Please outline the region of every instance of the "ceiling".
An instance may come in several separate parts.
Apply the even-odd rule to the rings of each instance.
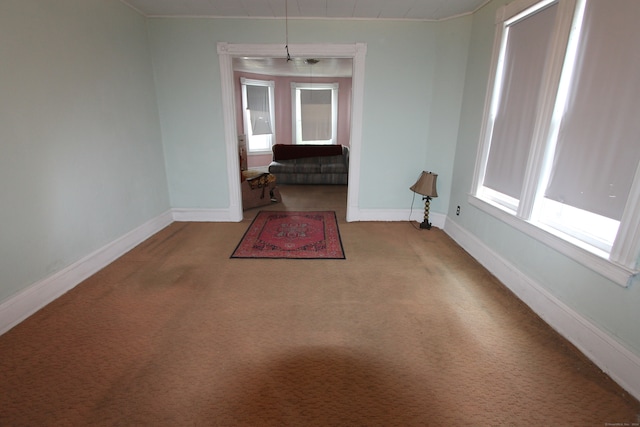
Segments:
[[[257,18],[282,18],[286,16],[293,18],[365,19],[422,20],[440,20],[471,13],[486,4],[490,0],[121,0],[147,17],[190,16]]]

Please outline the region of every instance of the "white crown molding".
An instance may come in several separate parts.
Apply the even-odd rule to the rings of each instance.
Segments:
[[[563,303],[539,284],[492,250],[476,237],[447,217],[444,231],[495,276],[520,299],[526,304],[548,324],[574,345],[586,356],[615,381],[637,399],[640,399],[640,357],[626,348],[608,334]]]
[[[0,334],[4,333],[80,283],[106,266],[133,248],[173,222],[172,214],[168,211],[150,220],[126,234],[56,273],[35,283],[6,300],[0,304]]]
[[[247,20],[282,20],[287,19],[290,21],[300,20],[299,21],[313,20],[320,21],[363,21],[386,22],[442,22],[473,15],[493,0],[486,0],[473,10],[468,12],[464,12],[439,18],[389,18],[365,16],[358,17],[350,16],[291,16],[281,15],[267,16],[245,15],[196,14],[179,14],[145,13],[139,9],[130,4],[130,0],[119,0],[124,4],[134,10],[141,15],[147,18],[178,19],[224,19]]]

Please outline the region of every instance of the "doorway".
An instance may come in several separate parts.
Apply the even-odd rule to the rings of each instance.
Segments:
[[[241,201],[239,176],[240,174],[238,158],[233,69],[233,57],[277,58],[283,56],[284,45],[232,44],[222,42],[217,44],[220,65],[223,108],[230,204],[229,216],[232,221],[241,221],[243,217]],[[352,89],[352,99],[349,180],[346,216],[347,221],[355,221],[359,220],[358,207],[360,164],[360,158],[362,138],[362,120],[366,45],[361,43],[351,44],[293,45],[289,45],[289,50],[294,57],[335,58],[351,58],[353,62]]]

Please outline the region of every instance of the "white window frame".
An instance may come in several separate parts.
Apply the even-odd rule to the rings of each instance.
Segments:
[[[542,177],[548,176],[550,154],[555,150],[555,134],[558,124],[554,114],[566,56],[570,54],[578,42],[579,31],[586,0],[517,0],[499,9],[496,18],[496,31],[482,127],[469,203],[534,238],[624,287],[628,286],[631,280],[638,272],[638,263],[640,251],[640,165],[638,166],[616,237],[610,249],[601,245],[590,243],[588,238],[579,239],[562,231],[560,227],[555,227],[542,223],[537,201],[542,197],[546,183]],[[497,192],[493,192],[482,185],[488,158],[492,131],[491,111],[497,91],[496,78],[501,71],[501,57],[506,44],[503,36],[506,25],[554,3],[558,4],[556,23],[552,37],[552,50],[544,73],[538,115],[525,174],[524,186],[519,202]]]
[[[274,97],[275,81],[241,78],[242,107],[244,132],[247,140],[247,155],[272,153],[272,147],[275,143],[276,126],[275,121]],[[272,133],[267,135],[253,135],[250,123],[250,113],[247,107],[247,94],[246,85],[255,86],[263,86],[268,88],[269,100],[269,108],[271,129]],[[255,142],[256,137],[265,140],[262,145],[268,145],[268,147],[260,148],[255,148],[255,143],[252,144],[252,140]]]
[[[291,82],[291,89],[292,123],[292,140],[294,144],[318,144],[333,145],[337,144],[337,129],[338,107],[338,97],[339,83],[303,83]],[[301,119],[300,112],[300,103],[298,94],[300,89],[309,90],[325,90],[330,89],[332,92],[331,115],[332,125],[332,136],[330,140],[312,141],[302,141],[302,130],[300,124]]]

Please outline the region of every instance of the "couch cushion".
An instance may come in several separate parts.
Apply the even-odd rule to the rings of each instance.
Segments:
[[[294,173],[320,173],[321,171],[321,165],[318,163],[296,163],[294,166]]]
[[[280,144],[275,144],[272,148],[274,161],[323,156],[327,156],[342,155],[343,152],[342,145],[302,145]]]
[[[333,163],[331,164],[322,164],[320,169],[321,173],[332,174],[341,173],[345,173],[349,172],[347,166],[343,163]]]
[[[338,155],[334,156],[330,156],[318,157],[317,160],[321,165],[340,164],[344,164],[345,160],[343,156],[341,155]]]
[[[269,167],[269,172],[277,174],[278,173],[321,173],[321,166],[319,163],[311,162],[305,163],[301,162],[287,161],[281,162],[272,162]]]

